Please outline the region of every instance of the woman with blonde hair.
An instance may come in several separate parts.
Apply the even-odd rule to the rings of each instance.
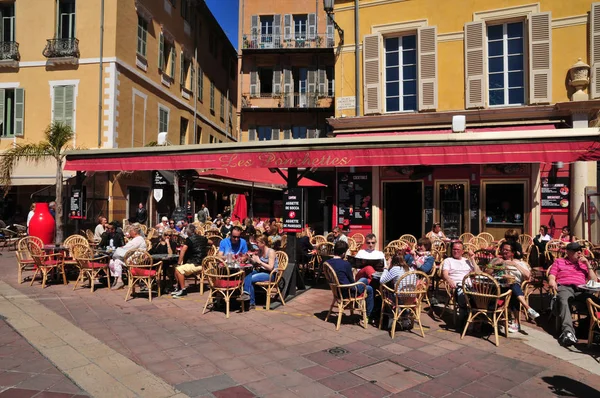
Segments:
[[[242,295],[237,299],[240,301],[250,301],[250,309],[255,309],[255,298],[254,283],[259,282],[264,282],[269,280],[271,271],[272,271],[278,267],[278,261],[274,250],[269,247],[268,239],[264,236],[261,235],[256,238],[258,249],[257,253],[250,257],[250,261],[254,265],[255,269],[244,278],[244,290]]]

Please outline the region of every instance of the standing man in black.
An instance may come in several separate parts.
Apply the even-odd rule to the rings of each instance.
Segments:
[[[136,211],[136,219],[138,223],[142,224],[146,224],[146,223],[148,216],[147,210],[145,209],[144,204],[140,202]]]

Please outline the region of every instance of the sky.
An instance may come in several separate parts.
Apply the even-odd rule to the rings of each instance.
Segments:
[[[238,0],[205,0],[205,2],[215,17],[226,34],[236,50],[238,49],[238,12],[239,14]]]

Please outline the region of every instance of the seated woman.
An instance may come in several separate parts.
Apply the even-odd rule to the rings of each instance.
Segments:
[[[559,238],[560,241],[567,243],[569,243],[573,241],[573,237],[571,236],[571,232],[569,227],[568,226],[564,226],[562,229],[561,234]]]
[[[386,265],[380,279],[380,284],[387,284],[391,287],[395,287],[399,279],[406,273],[415,270],[411,268],[400,252],[399,252],[390,259],[390,264]],[[417,282],[416,276],[404,280],[402,285],[398,285],[398,292],[406,288],[412,289],[410,286],[414,287]],[[409,316],[409,314],[405,312],[402,316],[400,324],[402,329],[412,329],[412,321]],[[392,328],[393,319],[390,319],[388,323],[389,328]]]
[[[158,244],[151,248],[150,253],[153,254],[172,254],[176,253],[177,246],[175,241],[173,238],[173,231],[170,229],[166,229],[163,233]]]
[[[515,229],[508,229],[505,233],[504,237],[505,241],[510,242],[514,242],[516,246],[516,250],[517,250],[514,254],[514,258],[519,260],[523,258],[523,252],[522,245],[518,242],[519,236],[519,231]]]
[[[519,303],[527,309],[529,316],[533,319],[539,317],[539,314],[527,304],[521,286],[522,281],[529,279],[531,272],[529,266],[524,262],[515,258],[515,253],[517,248],[514,242],[503,242],[500,248],[500,253],[501,257],[495,259],[489,264],[492,266],[505,266],[506,272],[513,276],[515,280],[510,286],[512,291],[511,308],[514,317],[518,320],[519,314]],[[519,323],[513,320],[509,322],[509,332],[514,333],[519,331]]]
[[[417,241],[416,250],[413,254],[406,254],[404,259],[409,265],[413,267],[417,270],[421,271],[427,274],[432,270],[435,260],[430,251],[432,246],[430,238],[421,238]]]
[[[434,223],[432,229],[433,230],[426,234],[426,237],[430,239],[439,239],[446,240],[448,239],[444,233],[441,229],[441,224],[439,223]]]
[[[237,299],[240,301],[250,301],[250,309],[255,309],[255,296],[254,283],[268,281],[270,276],[270,272],[278,267],[278,261],[274,250],[269,247],[267,238],[264,236],[258,236],[256,240],[258,248],[257,254],[251,255],[250,260],[256,268],[244,278],[244,293]]]

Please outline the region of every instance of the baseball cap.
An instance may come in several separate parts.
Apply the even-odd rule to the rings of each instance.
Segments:
[[[576,242],[572,242],[568,244],[567,243],[566,249],[567,251],[571,251],[575,252],[580,251],[584,248],[578,243]]]

